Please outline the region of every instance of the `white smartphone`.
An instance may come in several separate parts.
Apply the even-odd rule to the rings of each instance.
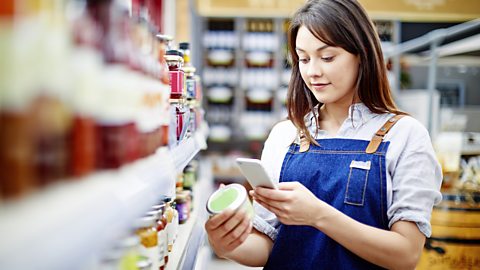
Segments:
[[[244,158],[236,158],[236,162],[242,173],[253,187],[264,187],[268,188],[277,189],[276,185],[267,173],[260,160],[256,159]]]

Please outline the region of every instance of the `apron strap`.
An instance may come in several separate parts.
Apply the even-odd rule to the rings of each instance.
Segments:
[[[383,138],[388,132],[397,122],[400,119],[406,115],[395,115],[392,117],[377,131],[368,145],[365,152],[369,154],[375,153],[383,140]]]

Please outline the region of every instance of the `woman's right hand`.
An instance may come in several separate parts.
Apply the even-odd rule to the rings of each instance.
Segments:
[[[252,230],[252,223],[246,212],[243,210],[236,211],[230,210],[226,210],[221,213],[212,217],[206,222],[205,227],[210,244],[218,257],[228,257],[228,254],[234,250],[245,241]]]

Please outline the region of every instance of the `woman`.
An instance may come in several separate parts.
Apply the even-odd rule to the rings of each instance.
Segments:
[[[372,22],[356,0],[317,0],[307,2],[293,17],[288,35],[289,49],[292,60],[292,74],[287,100],[289,120],[276,124],[264,145],[262,160],[273,179],[279,182],[278,190],[258,188],[251,192],[255,202],[256,215],[252,225],[245,213],[227,211],[210,219],[205,226],[212,247],[218,256],[227,258],[249,266],[263,266],[267,269],[414,269],[420,257],[425,239],[431,234],[430,217],[433,205],[440,201],[441,170],[434,153],[428,133],[418,121],[397,110],[391,96],[379,41]]]

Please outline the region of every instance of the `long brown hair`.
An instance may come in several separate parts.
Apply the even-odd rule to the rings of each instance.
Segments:
[[[318,129],[317,115],[313,108],[319,103],[302,79],[299,69],[299,58],[296,52],[296,39],[299,28],[304,26],[317,38],[325,44],[336,47],[340,47],[359,58],[359,69],[356,84],[356,95],[372,112],[381,114],[387,112],[399,114],[405,114],[397,109],[392,97],[390,88],[386,74],[386,69],[378,36],[372,22],[361,5],[355,0],[310,0],[296,12],[291,21],[288,33],[288,47],[292,65],[292,73],[287,96],[287,108],[289,118],[301,133],[305,135],[310,142],[316,143],[307,129],[304,118],[311,111],[315,117]]]

